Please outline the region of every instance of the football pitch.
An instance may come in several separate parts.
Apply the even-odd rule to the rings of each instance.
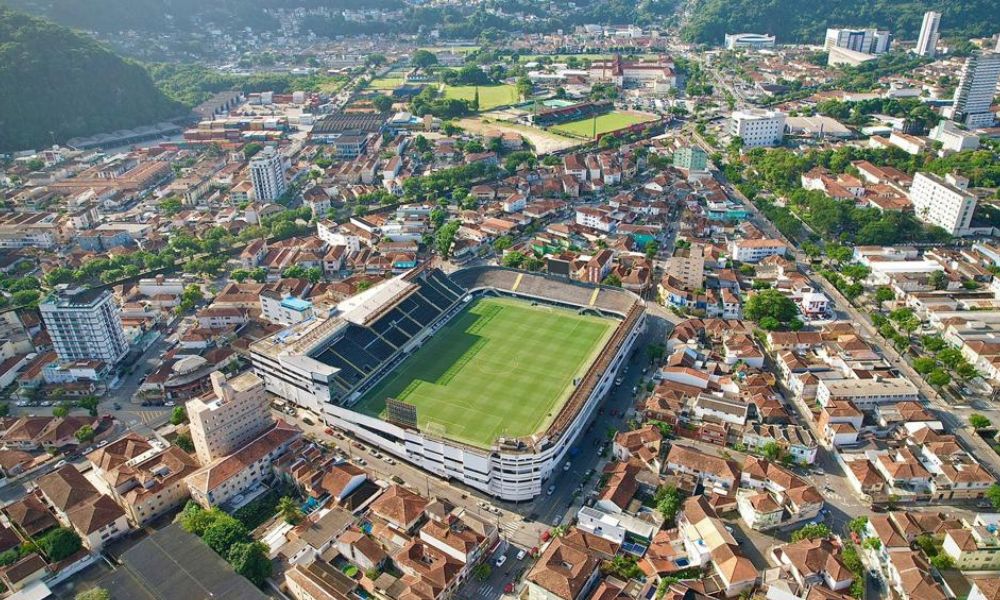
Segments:
[[[623,129],[635,124],[656,120],[652,116],[628,112],[613,111],[596,117],[596,135]],[[589,138],[595,133],[595,125],[593,117],[577,120],[550,127],[551,131]]]
[[[489,447],[497,437],[525,437],[539,432],[549,425],[574,389],[574,379],[583,375],[599,353],[617,325],[615,320],[580,315],[573,311],[512,299],[484,298],[473,302],[358,402],[354,409],[366,415],[384,417],[386,398],[393,398],[416,406],[418,428],[456,441],[483,448]]]
[[[515,86],[509,84],[491,85],[478,86],[479,97],[479,111],[486,111],[501,106],[515,103],[519,100]],[[444,94],[446,98],[456,98],[462,100],[473,100],[476,94],[477,86],[445,86]]]

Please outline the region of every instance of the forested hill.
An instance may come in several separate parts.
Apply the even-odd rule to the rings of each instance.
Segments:
[[[942,38],[959,37],[987,37],[1000,30],[1000,11],[997,0],[691,0],[689,21],[682,28],[682,35],[686,41],[721,45],[726,33],[749,32],[775,34],[779,43],[805,43],[822,44],[826,27],[874,26],[890,30],[897,39],[916,40],[925,10],[934,10],[942,13],[940,31]]]
[[[75,137],[150,124],[181,115],[186,111],[180,104],[168,98],[156,87],[144,67],[124,60],[89,38],[50,22],[0,7],[0,152],[45,146]]]

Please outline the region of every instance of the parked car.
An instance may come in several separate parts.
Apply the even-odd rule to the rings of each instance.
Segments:
[[[526,550],[522,549],[517,553],[516,557],[519,561],[524,559],[526,555]]]
[[[547,490],[546,494],[550,496],[554,493],[555,489],[555,487],[554,485],[550,485]]]

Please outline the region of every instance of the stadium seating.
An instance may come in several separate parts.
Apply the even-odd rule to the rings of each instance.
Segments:
[[[317,360],[341,369],[337,377],[339,383],[350,388],[377,371],[395,356],[398,350],[438,319],[465,295],[466,291],[438,270],[434,269],[419,274],[413,281],[418,287],[368,325],[349,324],[343,335],[317,356]]]

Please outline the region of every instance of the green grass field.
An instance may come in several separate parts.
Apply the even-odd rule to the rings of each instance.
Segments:
[[[506,84],[492,86],[479,86],[479,111],[486,111],[497,107],[519,102],[515,86]],[[475,96],[476,86],[445,86],[445,97],[468,100],[472,100]]]
[[[369,84],[369,88],[377,90],[386,90],[391,91],[403,86],[405,82],[403,77],[386,77],[384,78],[379,78],[373,79]]]
[[[596,128],[596,134],[600,134],[619,130],[635,124],[656,120],[652,116],[628,112],[613,111],[597,117]],[[592,117],[580,120],[565,123],[549,128],[554,132],[590,138],[594,132],[594,126]]]
[[[544,430],[573,391],[573,380],[583,374],[596,357],[617,324],[612,320],[579,315],[569,310],[531,304],[522,300],[489,298],[475,301],[374,389],[364,396],[354,408],[359,412],[373,416],[384,416],[386,398],[394,398],[416,406],[420,430],[430,427],[448,438],[478,447],[489,447],[498,436],[523,437]]]

